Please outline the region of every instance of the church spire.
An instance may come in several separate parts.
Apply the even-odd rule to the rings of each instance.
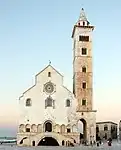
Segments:
[[[85,13],[84,8],[82,8],[80,14],[79,20],[83,21],[87,21],[87,18]]]
[[[89,26],[90,23],[89,22],[87,18],[85,13],[84,8],[82,8],[80,14],[78,21],[77,20],[77,25],[82,26]]]

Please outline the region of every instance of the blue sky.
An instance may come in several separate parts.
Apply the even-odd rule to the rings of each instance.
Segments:
[[[88,19],[95,27],[93,35],[93,50],[94,90],[94,108],[98,110],[97,115],[97,120],[112,120],[118,122],[121,118],[120,114],[121,98],[120,92],[121,90],[121,68],[120,70],[121,62],[121,37],[120,39],[121,31],[121,10],[120,8],[121,4],[120,0],[105,1],[105,0],[100,1],[92,0],[94,1],[84,0],[63,0],[59,1],[55,0],[50,1],[44,0],[45,1],[39,0],[5,0],[0,2],[0,68],[1,72],[0,77],[0,88],[1,92],[0,97],[0,121],[1,127],[12,128],[17,124],[18,109],[17,106],[19,97],[26,89],[34,84],[34,76],[48,64],[49,60],[51,60],[53,66],[65,76],[64,84],[70,89],[72,89],[72,42],[71,35],[73,27],[79,16],[81,8],[84,7]]]

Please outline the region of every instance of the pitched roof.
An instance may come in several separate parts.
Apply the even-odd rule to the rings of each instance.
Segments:
[[[35,75],[37,76],[44,71],[49,67],[50,67],[54,70],[61,76],[63,77],[64,76],[60,73],[58,73],[60,72],[56,70],[53,66],[49,64],[50,65],[48,65],[42,70],[37,74]]]
[[[79,20],[86,21],[87,21],[87,19],[84,9],[82,7],[80,14]]]

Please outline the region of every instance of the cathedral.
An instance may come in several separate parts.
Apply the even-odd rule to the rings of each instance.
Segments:
[[[95,27],[91,25],[87,18],[83,8],[82,7],[78,21],[74,25],[72,33],[73,45],[73,92],[67,89],[63,84],[63,77],[51,64],[51,63],[38,73],[35,77],[35,84],[31,87],[25,91],[24,91],[22,96],[20,96],[19,101],[20,114],[19,119],[18,129],[17,136],[17,146],[42,146],[46,145],[51,146],[64,146],[77,145],[81,143],[81,141],[85,141],[88,143],[96,141],[96,110],[93,110],[93,81],[92,58],[92,33]],[[81,134],[79,130],[79,122],[83,122],[83,133]]]

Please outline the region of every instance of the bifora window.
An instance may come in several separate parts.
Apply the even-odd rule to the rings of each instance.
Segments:
[[[82,68],[82,72],[86,73],[86,67],[84,65]]]
[[[55,100],[51,99],[53,98],[49,96],[49,98],[48,96],[46,100],[45,101],[45,108],[50,107],[56,108],[55,107]]]
[[[87,55],[87,48],[82,48],[82,50],[81,54],[83,55]]]
[[[89,40],[89,36],[79,36],[79,41],[81,41],[88,42]]]

